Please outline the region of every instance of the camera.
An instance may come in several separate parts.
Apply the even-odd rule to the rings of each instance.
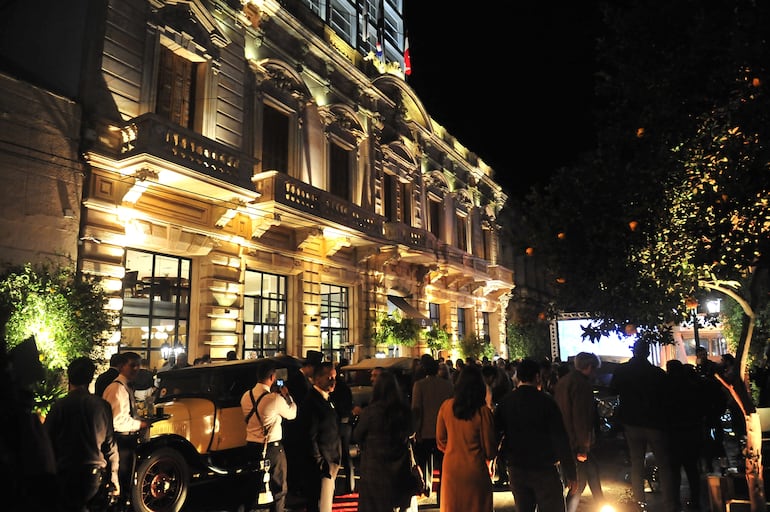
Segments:
[[[288,370],[285,368],[280,368],[275,371],[276,380],[276,385],[280,387],[284,386],[285,385],[285,381],[288,377]]]

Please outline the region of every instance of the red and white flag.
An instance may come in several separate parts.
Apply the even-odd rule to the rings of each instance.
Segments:
[[[408,77],[411,73],[411,63],[410,58],[409,45],[408,36],[405,37],[404,52],[404,74]]]

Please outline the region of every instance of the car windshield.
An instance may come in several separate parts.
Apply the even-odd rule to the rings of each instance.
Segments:
[[[240,400],[244,393],[255,385],[257,381],[257,365],[265,359],[216,363],[160,372],[157,374],[158,388],[156,392],[156,403],[169,400],[177,397],[193,395],[214,400],[220,407],[232,407],[240,404]],[[300,366],[300,360],[287,356],[271,358],[279,369]]]

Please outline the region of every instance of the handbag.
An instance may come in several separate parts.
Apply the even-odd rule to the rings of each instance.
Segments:
[[[413,443],[411,439],[407,439],[407,443],[408,455],[406,468],[407,468],[403,476],[404,489],[409,492],[410,495],[414,496],[427,495],[426,485],[422,469],[416,462],[413,449]]]
[[[256,415],[259,422],[263,429],[265,441],[262,451],[261,458],[259,462],[259,469],[262,473],[262,480],[263,484],[262,488],[258,494],[257,501],[257,505],[271,505],[275,500],[270,488],[270,472],[271,464],[269,459],[266,455],[268,442],[267,444],[270,428],[266,427],[257,411],[257,407],[259,403],[270,392],[265,392],[255,401],[252,390],[248,390],[253,405],[252,409],[245,418],[245,422],[248,423],[252,415]]]

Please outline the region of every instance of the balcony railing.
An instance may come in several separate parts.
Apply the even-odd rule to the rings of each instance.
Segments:
[[[490,264],[488,267],[488,272],[490,280],[494,280],[506,283],[513,284],[513,271],[509,269],[499,265],[494,265]]]
[[[227,146],[212,140],[198,133],[186,129],[152,113],[148,113],[135,118],[121,128],[122,141],[120,147],[120,160],[145,154],[168,161],[182,167],[229,183],[249,190],[253,188],[250,179],[255,171],[257,161]]]
[[[489,270],[489,263],[483,259],[466,253],[452,246],[446,244],[441,246],[440,253],[440,257],[443,257],[445,262],[456,267],[461,267],[466,270],[476,273],[480,273],[487,274]]]
[[[437,242],[435,236],[425,230],[417,228],[401,223],[390,222],[385,224],[385,237],[390,241],[418,250],[434,252],[437,246]]]
[[[256,190],[261,194],[256,203],[261,203],[273,201],[300,211],[359,231],[371,237],[382,238],[384,230],[383,226],[384,218],[347,201],[282,173],[271,171],[254,176]]]

